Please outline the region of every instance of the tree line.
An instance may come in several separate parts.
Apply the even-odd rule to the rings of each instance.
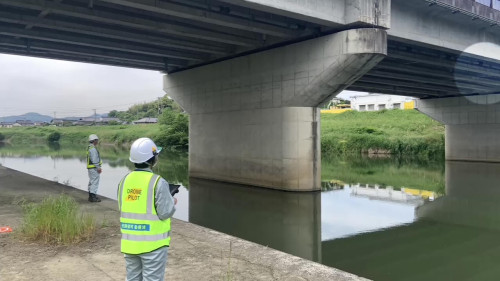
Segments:
[[[119,111],[113,110],[108,113],[108,116],[118,118],[123,121],[131,122],[132,121],[144,118],[158,118],[159,132],[155,137],[155,141],[158,145],[166,147],[184,149],[188,147],[188,135],[189,121],[188,117],[180,106],[173,100],[166,96],[165,96],[156,101],[131,106],[127,111]]]

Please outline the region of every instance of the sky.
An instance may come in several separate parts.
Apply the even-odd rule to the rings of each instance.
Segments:
[[[90,116],[94,114],[94,108],[98,114],[107,113],[112,110],[127,110],[131,105],[154,101],[165,95],[162,78],[163,74],[157,71],[152,71],[55,60],[0,54],[0,117],[35,112],[54,117],[54,111],[57,118],[73,116]]]

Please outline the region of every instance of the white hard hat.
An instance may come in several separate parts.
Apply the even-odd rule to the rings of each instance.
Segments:
[[[97,135],[93,134],[92,133],[89,137],[89,141],[99,140],[97,139],[99,139]]]
[[[129,160],[134,163],[142,163],[146,162],[153,157],[159,154],[162,148],[161,147],[157,147],[155,143],[151,139],[147,138],[138,138],[132,145],[130,151],[130,156]]]

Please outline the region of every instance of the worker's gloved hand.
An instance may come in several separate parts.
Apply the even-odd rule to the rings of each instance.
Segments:
[[[102,173],[102,169],[100,168],[98,168],[97,171],[100,175]]]

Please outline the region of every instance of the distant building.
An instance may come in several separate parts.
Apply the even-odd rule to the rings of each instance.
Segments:
[[[415,99],[410,97],[402,96],[389,95],[377,94],[367,94],[367,95],[351,97],[351,109],[359,111],[376,111],[386,109],[413,109]]]
[[[13,122],[0,122],[0,127],[5,128],[12,128],[14,124]]]
[[[72,121],[72,125],[91,125],[95,123],[97,123],[98,118],[90,117],[81,117],[83,118],[78,118],[78,120]]]
[[[57,119],[53,119],[51,122],[52,125],[56,125],[58,126],[63,125],[64,121],[64,119],[60,118],[55,118]]]
[[[30,120],[16,120],[14,124],[18,124],[20,126],[35,126],[35,123]]]
[[[100,123],[105,124],[113,123],[114,122],[121,123],[121,120],[119,118],[103,117],[101,118],[100,119]]]
[[[65,118],[53,119],[52,122],[53,125],[61,126],[66,125],[64,126],[75,125],[83,125],[81,126],[88,125],[99,124],[103,125],[108,124],[111,122],[116,122],[120,123],[121,122],[119,118],[97,117],[98,118],[92,117],[67,117],[69,118]]]
[[[158,118],[142,118],[142,119],[135,121],[131,122],[134,124],[153,124],[158,123]]]
[[[44,121],[36,121],[35,123],[34,121],[34,126],[45,126],[49,125],[49,123]]]

